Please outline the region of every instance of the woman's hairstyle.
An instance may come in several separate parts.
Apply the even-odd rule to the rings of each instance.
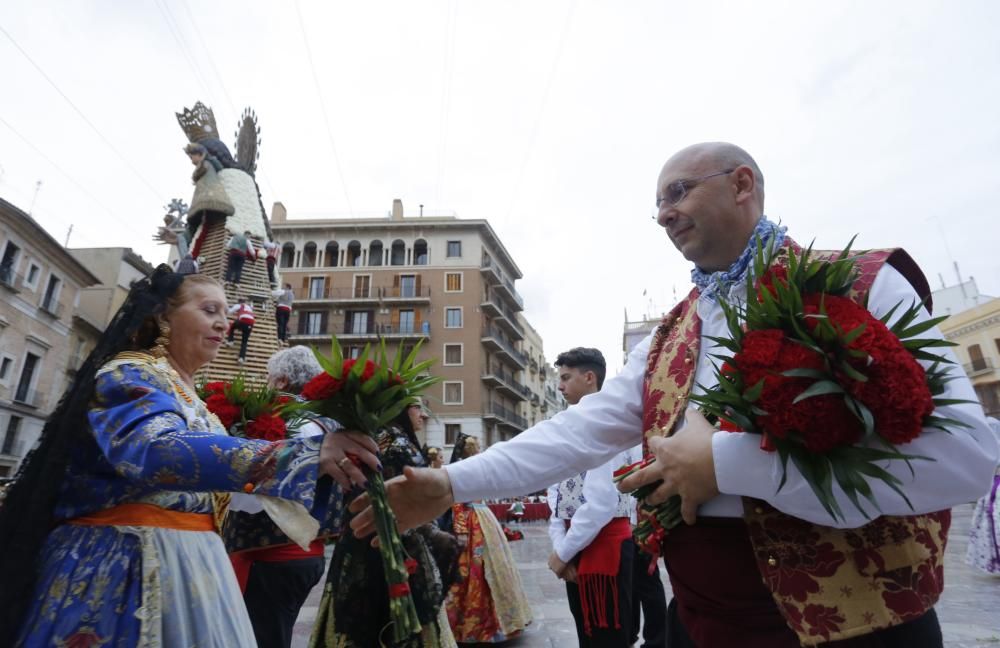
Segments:
[[[208,151],[206,147],[201,144],[197,143],[190,143],[184,147],[184,152],[189,155],[196,154],[208,155]]]
[[[86,359],[45,424],[37,446],[26,456],[0,507],[0,602],[0,637],[15,637],[33,590],[39,551],[54,522],[52,518],[71,452],[96,444],[87,416],[94,395],[97,371],[121,351],[150,349],[159,333],[157,318],[184,301],[185,292],[180,287],[200,283],[219,284],[205,275],[178,275],[165,265],[159,265],[150,276],[133,283],[127,298],[106,329],[95,347]]]
[[[311,379],[324,372],[311,349],[304,346],[297,346],[281,350],[271,356],[267,364],[268,377],[272,379],[284,378],[287,382],[286,390],[297,395]]]
[[[467,457],[466,456],[466,445],[475,437],[460,432],[457,437],[453,448],[452,454],[448,463],[454,463]]]

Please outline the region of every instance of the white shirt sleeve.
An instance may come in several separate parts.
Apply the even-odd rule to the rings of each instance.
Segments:
[[[524,431],[512,440],[495,444],[479,455],[446,466],[456,502],[466,502],[487,497],[517,496],[540,490],[569,477],[597,467],[609,461],[618,453],[642,441],[642,387],[651,335],[636,346],[621,373],[605,382],[602,391],[586,396],[576,405]]]
[[[901,488],[912,503],[913,509],[881,480],[867,480],[884,515],[910,515],[947,509],[954,505],[975,500],[989,490],[997,462],[998,451],[997,442],[990,431],[971,384],[950,348],[941,352],[955,364],[948,365],[950,379],[941,398],[971,400],[972,404],[952,405],[936,408],[934,415],[959,420],[971,427],[965,428],[956,427],[949,433],[936,429],[925,429],[917,439],[899,447],[904,453],[929,457],[934,460],[912,460],[913,475],[904,461],[884,462],[883,467],[902,481]],[[787,467],[787,481],[781,491],[776,491],[783,472],[777,453],[762,452],[759,448],[759,435],[720,432],[714,435],[712,441],[716,476],[720,492],[763,499],[787,514],[819,524],[849,528],[861,526],[869,522],[834,483],[834,494],[846,519],[834,521],[818,502],[809,485],[790,461]],[[869,295],[869,309],[877,317],[882,317],[897,303],[904,302],[893,316],[897,319],[905,308],[920,299],[907,280],[887,263],[877,275]],[[943,337],[936,326],[921,337]],[[873,517],[877,512],[863,497],[861,502]],[[930,319],[923,308],[915,323]],[[930,363],[920,361],[926,369]]]
[[[611,521],[617,509],[618,501],[618,492],[612,479],[616,461],[612,460],[587,472],[583,485],[584,503],[573,515],[570,527],[560,544],[554,544],[554,549],[562,562],[568,562],[591,543],[603,527]]]
[[[547,488],[547,500],[551,513],[549,520],[548,533],[554,549],[561,543],[566,534],[565,520],[556,517],[555,507],[558,496],[558,484]]]

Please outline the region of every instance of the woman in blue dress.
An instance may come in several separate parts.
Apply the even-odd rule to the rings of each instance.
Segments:
[[[344,455],[349,450],[376,467],[375,444],[362,435],[340,434],[272,442],[229,437],[215,415],[209,413],[194,391],[194,373],[216,357],[226,326],[226,298],[218,282],[203,275],[176,275],[161,265],[152,276],[137,283],[45,426],[39,445],[26,459],[0,507],[0,640],[20,646],[115,646],[220,647],[257,645],[230,562],[213,523],[216,504],[222,493],[245,492],[270,497],[289,529],[317,529],[320,521],[339,525],[342,509],[340,490],[325,474],[345,488],[364,476]]]

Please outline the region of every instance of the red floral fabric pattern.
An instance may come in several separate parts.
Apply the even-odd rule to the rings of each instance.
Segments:
[[[760,573],[790,628],[804,645],[847,639],[917,618],[935,604],[943,588],[943,563],[950,511],[904,517],[882,517],[858,529],[838,529],[815,525],[780,513],[764,502],[745,500],[745,517]],[[665,317],[657,331],[649,352],[644,390],[644,446],[651,435],[669,433],[686,405],[693,380],[700,339],[700,325],[696,310],[698,292],[693,291]],[[909,256],[901,250],[880,250],[854,254],[859,274],[849,295],[851,306],[864,303],[877,273],[887,261],[903,273],[923,297],[928,285]],[[762,291],[781,279],[788,252],[799,252],[800,247],[788,238],[769,279],[761,284]],[[764,335],[758,353],[782,353]],[[833,257],[840,252],[814,251],[813,258]],[[834,432],[851,437],[854,432]],[[905,384],[892,389],[909,390]],[[809,401],[815,409],[818,398]]]

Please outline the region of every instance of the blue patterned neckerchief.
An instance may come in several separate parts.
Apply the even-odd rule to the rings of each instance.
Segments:
[[[766,245],[770,244],[772,250],[776,249],[783,244],[787,227],[781,226],[768,220],[766,215],[762,215],[750,236],[746,247],[740,256],[727,270],[708,273],[695,266],[691,272],[692,281],[700,290],[700,299],[716,300],[719,294],[727,295],[734,286],[740,285],[746,280],[746,276],[751,267],[751,262],[757,253],[757,239]]]

